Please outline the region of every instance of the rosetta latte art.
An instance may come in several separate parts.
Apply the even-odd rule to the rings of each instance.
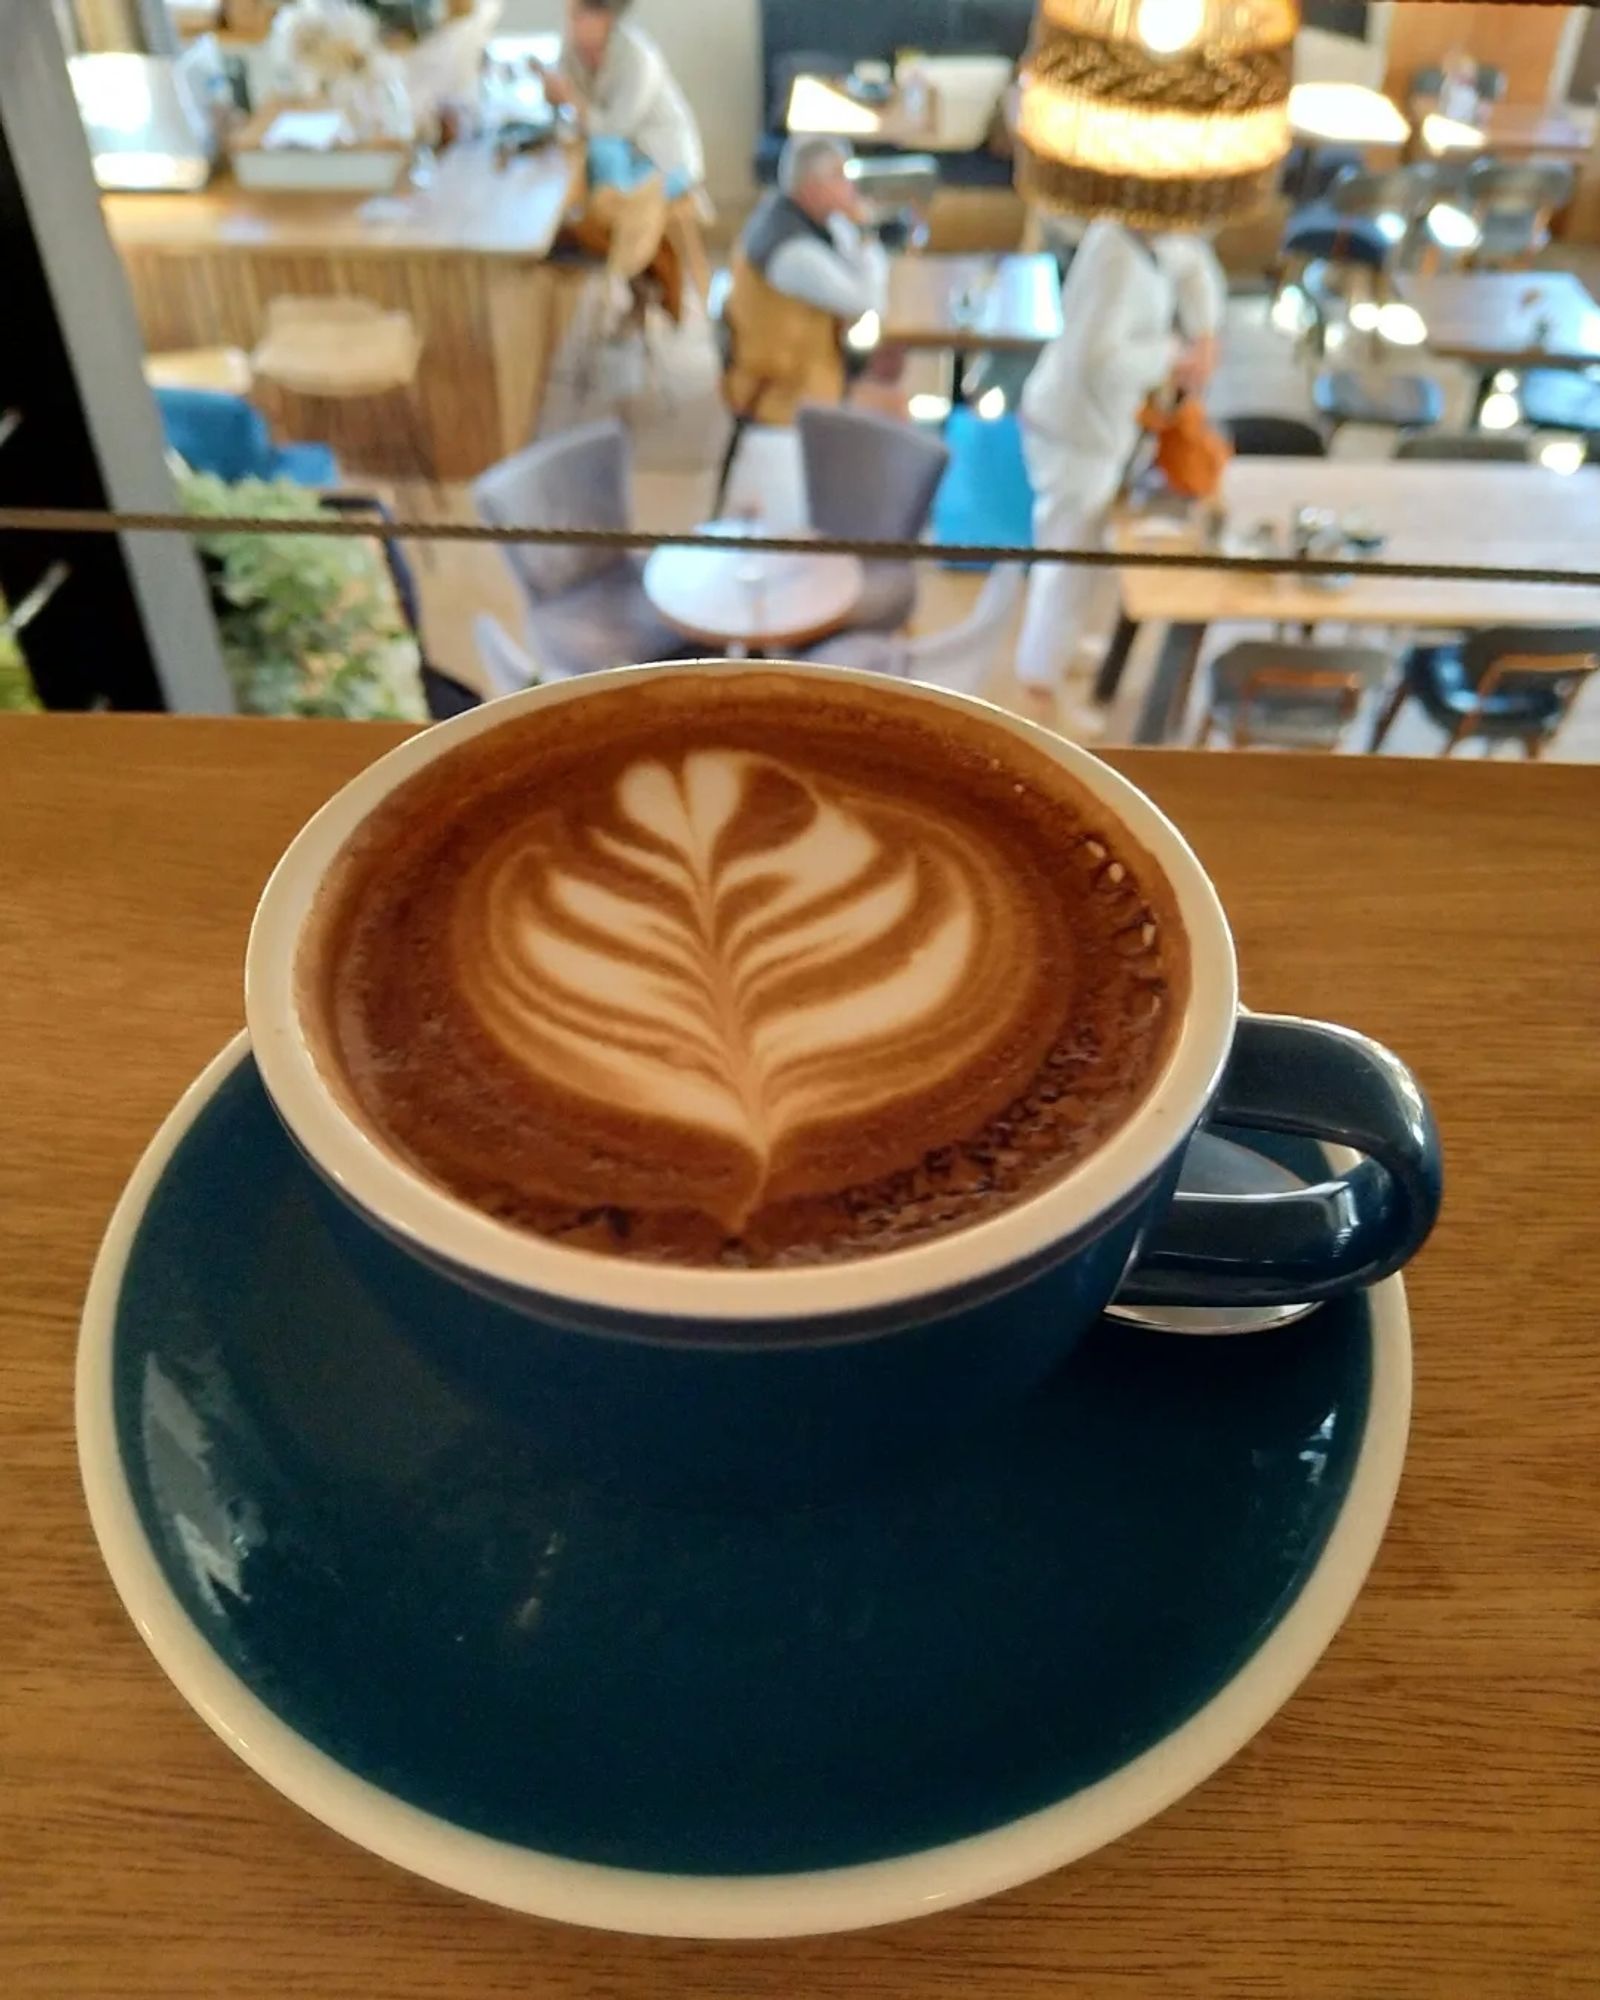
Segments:
[[[1037,1006],[1033,932],[982,837],[902,798],[874,794],[748,750],[692,749],[676,765],[646,757],[629,765],[594,805],[533,815],[477,857],[457,891],[455,957],[462,999],[507,1054],[546,1083],[604,1106],[721,1138],[749,1157],[741,1213],[757,1207],[799,1134],[925,1098],[1005,1044],[1020,1011]]]

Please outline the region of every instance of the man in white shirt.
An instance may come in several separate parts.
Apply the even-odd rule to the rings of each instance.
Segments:
[[[1193,391],[1202,387],[1212,371],[1225,302],[1225,281],[1209,245],[1199,236],[1149,236],[1103,218],[1089,225],[1069,270],[1062,290],[1063,331],[1043,353],[1024,390],[1020,412],[1024,450],[1034,494],[1035,547],[1096,547],[1139,438],[1139,413],[1148,396],[1169,382]],[[1056,690],[1081,637],[1097,572],[1083,567],[1041,563],[1032,572],[1015,667],[1032,706],[1045,720],[1054,715]]]
[[[559,71],[546,74],[546,91],[553,102],[574,104],[591,136],[627,139],[659,168],[666,180],[682,182],[670,191],[680,194],[699,187],[704,178],[703,146],[696,118],[657,44],[645,31],[624,19],[632,0],[569,0]]]
[[[845,170],[850,148],[830,137],[791,137],[780,160],[778,189],[763,200],[746,226],[732,261],[733,279],[725,312],[733,348],[724,388],[735,414],[769,424],[788,424],[801,401],[839,401],[846,383],[841,341],[847,328],[869,311],[883,311],[888,265],[881,245],[865,231],[861,201]]]

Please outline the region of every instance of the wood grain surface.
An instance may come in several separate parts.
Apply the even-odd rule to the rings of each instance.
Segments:
[[[1448,1149],[1445,1218],[1412,1276],[1418,1390],[1410,1460],[1387,1544],[1346,1629],[1285,1711],[1223,1772],[1159,1820],[1070,1870],[980,1906],[882,1932],[778,1945],[664,1943],[579,1933],[472,1904],[376,1862],[300,1813],[237,1763],[166,1684],[119,1607],[92,1544],[75,1473],[70,1400],[76,1316],[98,1237],[124,1177],[175,1095],[240,1023],[240,959],[253,902],[274,858],[309,810],[401,733],[374,725],[55,717],[0,723],[0,1529],[0,1986],[11,2000],[466,2000],[687,2000],[938,2000],[1216,2000],[1567,2000],[1600,1992],[1600,1353],[1593,1269],[1600,1195],[1600,991],[1591,881],[1600,840],[1600,773],[1588,768],[1137,753],[1114,758],[1188,829],[1234,915],[1251,1003],[1336,1017],[1389,1041],[1414,1061],[1433,1093]]]
[[[1278,550],[1287,550],[1293,515],[1302,506],[1367,516],[1385,537],[1383,557],[1395,562],[1480,562],[1532,569],[1560,567],[1593,574],[1600,527],[1600,472],[1590,467],[1568,476],[1534,465],[1414,461],[1367,462],[1246,456],[1228,463],[1221,491],[1231,533],[1244,536],[1264,521],[1273,524]],[[1124,607],[1135,620],[1299,622],[1453,627],[1502,623],[1593,624],[1600,615],[1600,588],[1362,575],[1360,560],[1352,560],[1350,584],[1333,591],[1296,576],[1202,570],[1129,570],[1118,573]],[[1180,541],[1143,539],[1136,516],[1117,529],[1119,545],[1159,550],[1184,546]]]
[[[253,392],[284,438],[325,440],[352,466],[408,478],[469,479],[530,441],[550,370],[582,292],[583,272],[545,259],[566,206],[568,169],[555,154],[515,162],[498,175],[485,155],[469,148],[447,154],[432,188],[367,198],[245,194],[226,181],[201,196],[107,197],[102,206],[126,271],[143,337],[151,354],[228,344],[250,352],[265,333],[268,305],[276,295],[357,296],[410,314],[423,343],[410,419],[392,396],[337,400],[296,396],[260,381]]]

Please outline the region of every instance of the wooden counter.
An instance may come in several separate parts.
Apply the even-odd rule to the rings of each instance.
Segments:
[[[379,725],[51,717],[0,721],[0,1107],[0,1260],[5,1346],[0,1381],[0,1956],[8,2000],[282,2000],[938,2000],[1575,2000],[1600,1986],[1600,1762],[1595,1671],[1600,1614],[1600,1362],[1592,1265],[1600,1180],[1600,973],[1582,894],[1600,838],[1600,772],[1581,767],[1165,753],[1114,756],[1189,832],[1231,910],[1252,1005],[1329,1014],[1388,1040],[1414,1061],[1434,1096],[1447,1153],[1445,1216],[1411,1277],[1417,1397],[1409,1460],[1388,1539],[1348,1625],[1283,1713],[1227,1768],[1160,1819],[1073,1868],[991,1902],[883,1932],[771,1945],[667,1943],[567,1930],[461,1900],[345,1845],[237,1763],[164,1680],[119,1606],[91,1540],[73,1461],[72,1370],[77,1311],[100,1233],[125,1176],[176,1095],[240,1023],[240,963],[251,907],[273,860],[309,811],[401,734]]]
[[[434,478],[465,480],[530,439],[553,356],[574,304],[580,275],[546,261],[571,197],[572,159],[557,147],[515,160],[499,173],[485,149],[468,146],[444,154],[431,185],[374,196],[246,193],[225,177],[202,193],[104,196],[106,222],[129,275],[142,331],[150,352],[227,344],[250,351],[264,332],[267,304],[275,294],[357,294],[411,313],[425,344],[415,400]],[[335,403],[290,397],[262,384],[254,394],[287,436],[326,440],[353,466],[414,478],[420,469],[396,455],[409,436],[387,398]]]

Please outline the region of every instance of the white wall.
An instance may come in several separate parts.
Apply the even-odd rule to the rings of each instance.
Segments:
[[[631,16],[656,39],[698,115],[704,139],[709,190],[714,198],[738,200],[752,190],[751,162],[761,119],[759,0],[636,0]],[[560,26],[564,13],[563,0],[506,0],[501,26],[504,33],[531,32]]]

